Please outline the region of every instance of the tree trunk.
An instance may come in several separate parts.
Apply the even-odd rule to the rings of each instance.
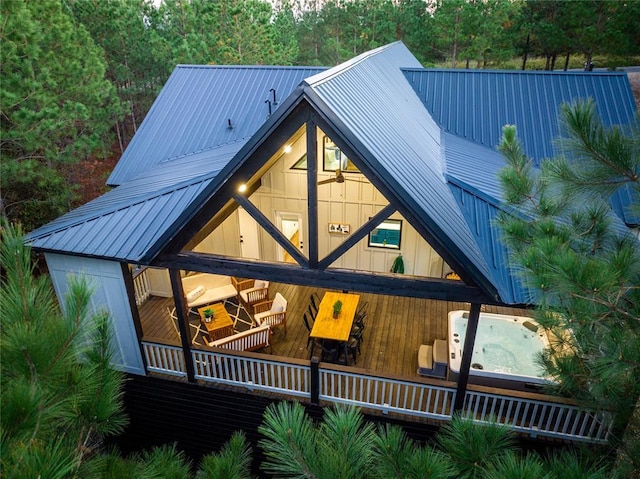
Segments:
[[[564,70],[565,71],[569,70],[568,69],[570,57],[571,52],[567,52],[565,59]]]
[[[523,55],[522,67],[522,71],[526,69],[526,64],[528,57],[528,53],[530,42],[530,34],[528,34],[527,37]]]
[[[640,479],[640,458],[637,453],[640,446],[640,397],[636,402],[635,408],[631,418],[628,423],[623,436],[621,444],[617,447],[616,465],[615,470],[628,471],[628,479]]]

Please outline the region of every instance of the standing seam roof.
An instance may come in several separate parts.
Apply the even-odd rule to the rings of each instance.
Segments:
[[[487,278],[492,281],[491,273],[445,180],[440,128],[426,110],[405,78],[400,68],[415,66],[418,62],[403,44],[398,43],[376,50],[376,55],[367,55],[367,62],[361,62],[358,58],[336,71],[329,71],[307,80],[310,86],[366,149],[361,155],[367,158],[368,165],[377,172],[380,177],[392,179],[391,187],[406,199],[410,199],[418,209],[417,213],[429,230],[452,251],[457,250]],[[459,261],[466,261],[460,256]]]

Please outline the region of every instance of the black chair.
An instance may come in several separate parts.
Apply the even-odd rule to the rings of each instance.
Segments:
[[[309,334],[311,333],[313,321],[309,319],[310,313],[304,311],[303,316],[303,321],[306,329],[308,330]],[[309,335],[307,343],[307,350],[309,347],[309,345],[312,340],[312,339]]]
[[[312,346],[310,354],[312,358],[317,347],[320,351],[321,361],[326,362],[330,362],[334,363],[338,361],[340,352],[338,345],[335,341],[330,341],[318,339],[312,339]]]
[[[349,338],[350,341],[353,340],[357,341],[357,348],[359,354],[361,351],[361,344],[363,340],[363,330],[361,329],[356,328],[355,331],[352,327]]]
[[[355,315],[354,323],[364,326],[364,320],[366,319],[368,311],[369,304],[370,303],[366,302],[359,307],[358,308]]]
[[[314,321],[317,316],[318,312],[318,308],[315,308],[311,302],[308,307],[308,311],[310,315]]]
[[[360,351],[360,340],[355,338],[351,337],[348,342],[346,346],[342,345],[339,350],[339,356],[338,360],[345,365],[349,365],[349,357],[353,357],[353,363],[355,366],[357,359],[357,355]]]
[[[313,292],[310,296],[310,303],[314,308],[317,311],[319,309],[320,301],[321,301],[317,293]]]

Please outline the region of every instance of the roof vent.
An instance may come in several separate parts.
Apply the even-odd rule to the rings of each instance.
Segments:
[[[270,117],[272,113],[272,104],[270,100],[265,100],[265,104],[266,102],[268,105],[268,116]]]
[[[228,124],[227,129],[232,130],[234,127],[230,118],[228,120]]]
[[[273,98],[273,105],[276,106],[277,104],[276,94],[276,90],[273,88],[272,88],[268,91],[272,92]]]

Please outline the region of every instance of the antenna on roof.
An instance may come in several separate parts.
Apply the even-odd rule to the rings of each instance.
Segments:
[[[272,92],[273,96],[273,104],[274,106],[277,105],[276,94],[276,90],[273,88],[272,88],[268,91]]]
[[[265,103],[269,104],[268,105],[269,115],[270,117],[272,113],[271,102],[270,100],[265,100]]]
[[[231,129],[230,130],[234,128],[232,124],[232,122],[230,118],[228,120],[228,124],[227,129]]]

